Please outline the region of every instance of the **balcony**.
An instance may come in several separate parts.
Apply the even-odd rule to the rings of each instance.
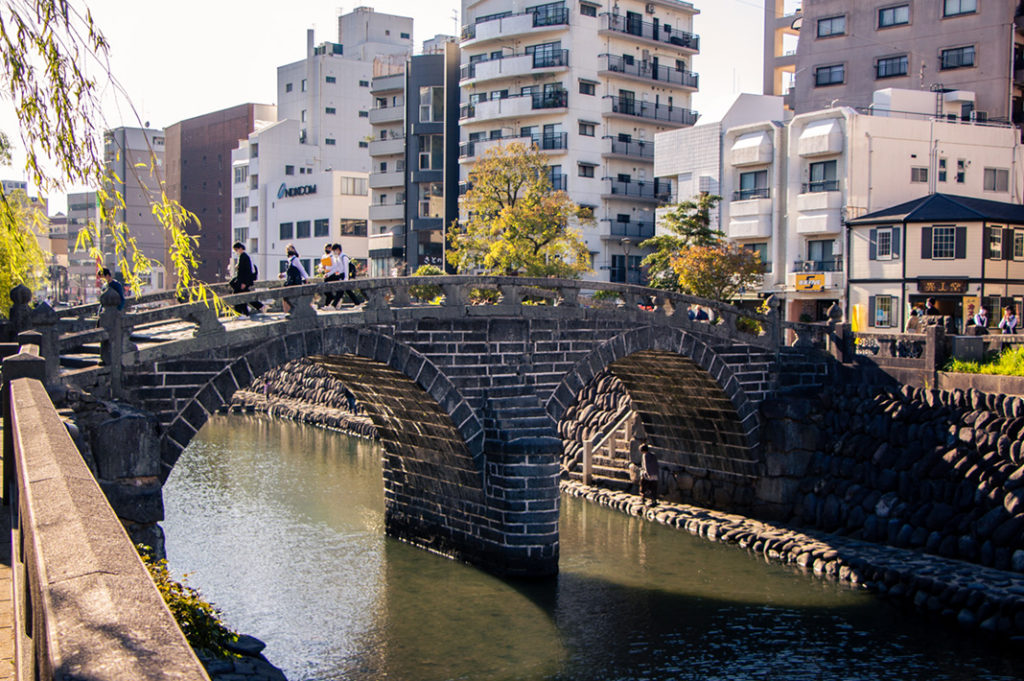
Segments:
[[[662,105],[608,94],[605,98],[611,101],[610,111],[606,111],[605,115],[625,118],[629,119],[640,118],[668,125],[679,126],[693,126],[697,121],[699,113],[685,108]]]
[[[752,199],[766,199],[770,198],[770,188],[764,187],[760,187],[758,188],[751,188],[736,190],[733,193],[733,201],[744,201]]]
[[[369,111],[369,121],[372,125],[396,122],[403,122],[405,109],[403,105],[398,106],[394,106],[374,108]]]
[[[395,220],[403,220],[405,217],[405,207],[404,202],[396,204],[392,203],[384,204],[375,204],[370,206],[368,215],[369,219],[374,221]]]
[[[519,14],[510,14],[503,16],[497,16],[463,27],[460,37],[463,49],[473,44],[498,39],[506,39],[514,35],[528,33],[539,33],[553,29],[558,30],[569,25],[569,12],[566,6],[539,11],[532,11]]]
[[[404,154],[405,150],[405,141],[404,137],[390,137],[386,139],[377,139],[369,142],[368,149],[370,157]]]
[[[493,79],[518,77],[538,73],[544,73],[568,67],[568,49],[559,51],[509,56],[477,62],[462,66],[460,70],[460,85],[466,85],[472,82],[480,82]]]
[[[548,113],[553,109],[563,108],[567,107],[567,90],[558,90],[551,92],[509,96],[504,98],[482,101],[460,107],[460,120],[472,119],[476,121],[483,121],[508,117],[517,117],[541,113]]]
[[[641,160],[651,162],[654,157],[654,143],[649,141],[639,140],[631,140],[625,141],[615,137],[604,137],[610,140],[610,150],[603,154],[604,157],[617,157],[629,160]]]
[[[666,202],[670,200],[672,194],[671,183],[667,181],[656,179],[652,182],[644,181],[627,181],[611,178],[602,178],[607,182],[606,189],[602,197],[606,199],[624,199],[657,202]]]
[[[698,75],[692,72],[656,64],[655,60],[642,60],[628,59],[620,55],[605,54],[600,56],[599,75],[616,75],[644,82],[655,82],[660,85],[669,86],[676,86],[684,89],[693,90],[698,90]]]
[[[382,173],[378,172],[369,174],[368,181],[369,187],[373,189],[387,187],[400,187],[404,186],[405,173],[400,170],[395,172],[386,172]]]
[[[821,181],[814,181],[807,183],[803,183],[801,187],[801,194],[829,192],[835,192],[839,191],[839,180],[823,180]]]
[[[676,48],[694,53],[699,52],[699,36],[672,28],[668,25],[652,23],[620,15],[606,13],[601,15],[602,24],[598,34],[624,34],[636,39],[653,43],[670,45]]]
[[[843,261],[841,257],[836,257],[826,260],[799,260],[794,262],[793,268],[792,272],[818,273],[823,272],[843,272]]]
[[[567,133],[561,132],[559,133],[540,133],[532,135],[483,139],[460,144],[459,159],[468,159],[483,155],[493,147],[502,146],[508,143],[516,142],[536,146],[539,151],[558,151],[567,149]]]
[[[392,75],[375,77],[371,80],[370,93],[373,94],[396,91],[404,91],[405,83],[405,73],[399,73]]]
[[[644,241],[653,237],[655,233],[655,224],[653,220],[647,221],[620,222],[612,219],[602,219],[599,234],[600,238],[615,240],[629,237],[635,244]]]

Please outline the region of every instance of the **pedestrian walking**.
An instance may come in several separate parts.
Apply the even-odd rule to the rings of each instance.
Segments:
[[[641,458],[641,490],[645,505],[649,496],[652,506],[656,506],[658,502],[659,464],[656,456],[650,450],[647,444],[645,443],[640,446]]]
[[[286,253],[288,265],[286,271],[280,275],[284,280],[284,286],[295,286],[304,284],[308,280],[309,276],[302,264],[296,249],[291,243],[286,248]],[[293,306],[289,299],[283,297],[282,304],[284,312],[289,313]]]
[[[236,264],[234,277],[229,281],[229,285],[234,293],[240,293],[252,290],[258,275],[258,270],[245,250],[244,244],[240,241],[234,243],[233,249],[236,254]],[[259,300],[249,302],[239,303],[233,307],[240,315],[252,316],[260,312],[263,306]],[[248,310],[251,305],[252,311]]]

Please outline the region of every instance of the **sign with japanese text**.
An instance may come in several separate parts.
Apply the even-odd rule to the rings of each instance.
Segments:
[[[966,279],[920,279],[918,282],[918,291],[922,293],[939,293],[962,294],[967,293],[968,283]]]

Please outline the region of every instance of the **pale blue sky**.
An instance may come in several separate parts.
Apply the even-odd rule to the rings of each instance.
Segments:
[[[315,28],[317,41],[337,40],[337,15],[360,5],[371,5],[376,11],[413,17],[417,51],[423,40],[439,33],[454,33],[457,27],[451,15],[461,6],[454,0],[386,0],[340,5],[311,0],[249,0],[177,0],[173,3],[126,2],[122,0],[87,0],[97,23],[109,41],[112,71],[131,97],[143,120],[158,128],[193,116],[245,102],[273,103],[276,95],[276,66],[303,58],[306,28]],[[694,70],[700,74],[701,86],[692,103],[704,122],[717,120],[739,92],[761,92],[762,8],[761,0],[693,0],[700,13],[695,20],[695,31],[701,35],[701,53],[694,61]],[[106,127],[137,124],[128,108],[108,101]],[[21,163],[0,171],[4,177],[21,179]],[[2,112],[0,125],[10,129],[10,112]]]

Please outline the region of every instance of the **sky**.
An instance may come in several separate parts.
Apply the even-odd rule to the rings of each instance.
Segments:
[[[131,99],[139,119],[126,104],[109,95],[106,99],[104,127],[149,123],[151,127],[163,127],[194,116],[246,102],[275,103],[277,66],[304,58],[306,29],[314,28],[316,42],[337,40],[337,16],[364,4],[377,11],[414,17],[414,46],[418,53],[424,40],[440,33],[457,34],[459,2],[450,0],[375,0],[339,6],[312,0],[249,0],[177,0],[165,3],[87,0],[87,4],[109,43],[111,71]],[[700,13],[695,19],[695,32],[701,36],[701,53],[694,59],[693,68],[700,76],[700,91],[694,96],[692,108],[701,113],[701,122],[717,121],[740,92],[761,93],[763,15],[762,0],[692,0]],[[8,102],[0,102],[0,128],[9,130],[15,123]],[[5,179],[25,179],[18,156],[12,166],[0,171]],[[51,197],[51,212],[64,209],[62,197]]]

